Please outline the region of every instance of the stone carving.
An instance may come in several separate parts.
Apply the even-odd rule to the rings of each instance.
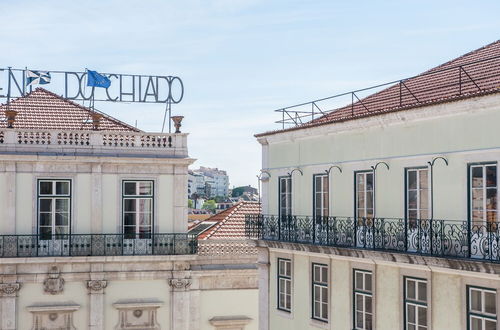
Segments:
[[[81,307],[74,303],[66,303],[61,305],[43,304],[28,306],[27,308],[33,315],[33,325],[31,330],[59,329],[64,330],[77,330],[73,323],[73,313]]]
[[[16,296],[21,287],[21,284],[19,283],[3,283],[5,284],[0,284],[0,296]]]
[[[112,305],[119,311],[119,321],[114,330],[135,330],[139,329],[144,330],[160,330],[160,327],[157,321],[157,310],[163,303],[156,300],[130,300],[126,301],[120,301]]]
[[[191,283],[191,279],[186,278],[182,279],[177,279],[173,278],[175,279],[169,279],[168,284],[174,289],[180,290],[181,289],[187,289],[190,287]]]
[[[48,293],[53,295],[62,293],[64,289],[64,285],[65,281],[64,280],[61,276],[59,268],[56,266],[52,266],[48,274],[48,276],[43,283],[44,287],[44,293]]]
[[[107,281],[103,280],[91,280],[87,282],[87,287],[89,291],[89,293],[104,293],[104,290],[107,286]]]

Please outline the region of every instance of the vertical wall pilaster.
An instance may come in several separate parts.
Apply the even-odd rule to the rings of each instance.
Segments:
[[[104,278],[104,264],[92,264],[91,267],[92,272],[90,276],[91,278],[87,283],[87,287],[89,295],[89,330],[104,330],[105,319],[104,310],[104,297],[105,289],[107,286],[107,282]]]
[[[259,298],[259,330],[269,330],[269,268],[269,252],[268,248],[258,247],[258,259],[257,264],[258,268]]]
[[[21,287],[20,283],[12,282],[14,283],[4,283],[0,284],[0,305],[1,303],[0,312],[1,310],[0,319],[0,330],[17,330],[17,295]]]
[[[189,272],[179,271],[181,272],[174,272],[173,278],[169,279],[168,283],[171,289],[171,324],[170,328],[178,330],[191,330],[190,324],[191,302],[191,294],[190,289],[192,282],[189,277]]]
[[[173,232],[187,232],[187,184],[188,180],[187,173],[187,165],[174,165],[174,185],[173,189],[174,207],[173,213],[174,218],[173,225]]]
[[[102,193],[102,164],[92,164],[91,185],[91,194],[92,192],[91,200],[92,207],[91,216],[91,233],[102,233],[103,224],[102,221],[102,202],[103,198]]]
[[[5,213],[5,222],[3,222],[4,232],[3,230],[2,234],[16,234],[16,163],[8,163],[5,168],[6,180],[6,188]],[[26,234],[31,234],[29,233],[23,233]]]

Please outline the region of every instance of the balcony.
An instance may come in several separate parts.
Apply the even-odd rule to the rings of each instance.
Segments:
[[[279,216],[255,214],[246,216],[245,225],[246,236],[252,239],[318,245],[344,248],[365,249],[390,252],[405,253],[439,257],[479,260],[500,263],[500,227],[495,223],[443,220],[431,220],[427,219],[407,220],[399,218],[378,218],[326,217]]]
[[[0,236],[0,258],[52,257],[100,256],[161,255],[183,255],[196,254],[198,248],[197,235],[169,233],[166,234],[68,234],[45,236],[47,235],[4,235]]]
[[[32,153],[41,154],[75,155],[90,156],[114,155],[119,154],[125,156],[140,155],[144,157],[169,158],[187,158],[187,134],[182,133],[174,134],[133,132],[105,131],[88,131],[48,130],[7,128],[0,130],[0,152],[6,154],[15,153],[28,154]]]

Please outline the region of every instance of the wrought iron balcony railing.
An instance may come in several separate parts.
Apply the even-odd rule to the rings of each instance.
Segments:
[[[63,234],[47,236],[45,235],[4,235],[0,236],[0,258],[66,256],[114,256],[137,255],[185,255],[197,253],[198,244],[196,235],[175,233],[177,234],[124,234]]]
[[[376,218],[326,217],[272,216],[258,214],[246,216],[245,229],[248,238],[253,239],[276,241],[351,248],[368,249],[392,252],[409,253],[441,257],[473,259],[478,259],[493,262],[500,262],[500,229],[498,223],[423,219],[411,220],[388,218]]]

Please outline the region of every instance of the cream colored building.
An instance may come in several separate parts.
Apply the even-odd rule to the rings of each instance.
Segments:
[[[255,257],[234,249],[227,253],[206,243],[199,245],[196,236],[187,234],[187,183],[188,167],[194,160],[188,157],[187,134],[145,133],[104,114],[97,116],[85,108],[42,89],[37,89],[28,95],[1,106],[0,137],[0,330],[91,329],[257,329],[257,273]],[[3,119],[3,111],[16,111],[17,115],[9,121]]]
[[[348,94],[351,104],[301,124],[302,113],[293,113],[293,109],[285,109],[282,115],[297,126],[255,135],[262,146],[262,191],[263,215],[247,216],[247,234],[255,239],[259,250],[259,281],[260,329],[366,329],[459,330],[500,329],[498,318],[500,311],[500,230],[498,226],[498,163],[500,159],[500,132],[497,127],[500,119],[500,42],[498,41],[414,77],[399,81],[365,98],[358,97],[358,92]],[[315,102],[307,105],[317,110],[321,106]]]

